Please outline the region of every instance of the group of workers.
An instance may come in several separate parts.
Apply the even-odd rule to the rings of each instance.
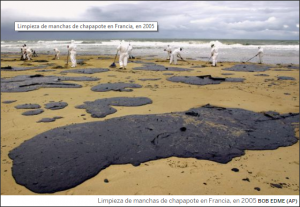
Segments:
[[[35,51],[36,50],[30,49],[32,48],[27,48],[26,44],[24,44],[21,49],[21,60],[31,60],[32,57],[36,57],[38,56]]]
[[[75,67],[77,66],[76,55],[76,45],[74,40],[71,40],[71,44],[67,46],[68,52],[68,56],[70,56],[70,60],[72,64],[71,67]],[[54,50],[55,55],[54,59],[59,59],[60,52],[56,47]]]
[[[119,62],[120,66],[120,68],[126,69],[128,59],[134,59],[134,58],[131,53],[131,52],[133,48],[131,44],[126,44],[124,40],[123,40],[119,46],[118,45],[117,50],[120,54]],[[77,66],[76,55],[76,45],[74,40],[71,40],[71,44],[67,46],[68,51],[68,55],[70,58],[71,63],[71,67],[75,67]],[[37,54],[33,50],[26,47],[26,45],[25,43],[21,49],[22,57],[21,55],[21,60],[27,60],[25,59],[31,60],[32,54]],[[56,48],[54,48],[54,51],[55,55],[54,59],[59,59],[60,51]]]
[[[168,56],[168,60],[170,60],[170,64],[173,64],[173,62],[176,66],[177,62],[177,57],[178,57],[183,60],[182,56],[181,55],[182,48],[179,48],[172,51],[172,50],[169,44],[166,49],[163,50],[166,51]],[[211,51],[209,60],[212,59],[212,66],[216,67],[217,65],[218,49],[219,51],[218,47],[213,44],[211,44]],[[258,48],[258,52],[253,58],[257,56],[259,56],[259,60],[258,63],[261,64],[262,64],[263,52],[263,48],[259,47]]]
[[[120,44],[117,48],[117,54],[120,53],[119,58],[119,69],[126,69],[128,59],[134,59],[134,58],[131,53],[133,48],[132,45],[127,43],[123,40],[122,40]],[[181,55],[183,48],[179,48],[172,50],[172,49],[169,44],[166,49],[163,50],[167,52],[167,54],[168,58],[166,59],[170,60],[170,64],[177,64],[177,58],[184,60]],[[67,46],[68,52],[68,56],[70,56],[70,60],[72,64],[71,67],[75,67],[77,66],[76,57],[76,45],[74,40],[71,40],[71,44]],[[34,50],[31,49],[26,47],[25,43],[21,49],[22,57],[21,55],[21,60],[26,60],[27,58],[29,61],[32,56],[37,56],[37,55]],[[209,60],[212,59],[212,66],[217,67],[218,49],[217,45],[211,44],[211,51]],[[259,47],[258,48],[258,52],[253,58],[257,56],[259,56],[259,61],[260,65],[262,63],[263,53],[263,48]],[[54,49],[55,55],[55,59],[59,59],[59,57],[60,51],[56,48]]]

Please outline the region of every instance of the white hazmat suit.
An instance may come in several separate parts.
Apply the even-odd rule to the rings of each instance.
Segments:
[[[117,49],[120,53],[119,60],[120,69],[122,68],[126,69],[128,58],[128,51],[129,45],[126,43],[125,42],[123,39],[120,45],[119,45]]]
[[[217,62],[218,53],[218,49],[214,44],[211,49],[212,64],[212,66],[216,66]]]
[[[77,66],[76,57],[76,48],[75,41],[73,40],[71,40],[71,46],[70,44],[68,49],[70,53],[70,59],[72,63],[72,66],[70,67],[75,67]]]
[[[170,64],[174,63],[176,66],[177,62],[177,57],[183,58],[181,56],[181,54],[182,48],[177,48],[179,49],[176,49],[171,53]]]
[[[32,56],[33,52],[32,54],[32,49],[29,48],[27,49],[26,50],[27,59],[30,60],[31,60]]]
[[[27,59],[27,55],[26,51],[27,49],[26,45],[22,45],[24,46],[21,48],[22,55],[22,59],[25,60]]]
[[[27,46],[23,46],[21,49],[22,53],[22,59],[24,60],[29,59],[27,60],[31,60],[32,56],[32,50],[31,49],[26,47]]]
[[[258,54],[259,58],[259,63],[261,64],[263,60],[262,61],[263,57],[263,48],[259,47],[258,50],[259,48],[257,56]]]
[[[60,51],[56,48],[54,49],[55,55],[55,59],[59,59],[59,57]]]
[[[172,50],[170,46],[169,44],[165,50],[166,51],[167,51],[168,58],[166,59],[170,59],[170,58],[172,51]]]

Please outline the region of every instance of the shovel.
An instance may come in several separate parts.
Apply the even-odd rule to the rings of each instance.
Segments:
[[[212,57],[211,55],[206,64],[209,64]]]
[[[255,55],[255,56],[244,62],[242,63],[245,63],[251,60],[258,55]]]
[[[118,50],[115,56],[114,61],[109,67],[111,68],[115,68],[116,66],[116,64],[115,63],[118,52]]]
[[[189,64],[191,63],[187,61],[182,58],[181,59],[181,60],[188,63]]]

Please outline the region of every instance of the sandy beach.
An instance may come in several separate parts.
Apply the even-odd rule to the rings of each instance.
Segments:
[[[270,69],[263,72],[247,72],[227,71],[223,69],[246,63],[227,62],[219,63],[217,67],[212,67],[207,62],[191,60],[187,62],[179,61],[174,67],[192,69],[185,71],[158,71],[136,70],[134,68],[143,66],[149,62],[167,67],[171,67],[167,60],[150,57],[137,57],[129,62],[126,70],[108,67],[113,63],[114,56],[76,56],[83,61],[83,65],[77,65],[76,69],[99,68],[108,69],[110,71],[90,74],[70,73],[66,72],[75,68],[66,67],[66,56],[62,56],[59,60],[54,60],[52,55],[41,55],[30,61],[20,61],[18,55],[1,55],[1,67],[38,67],[34,69],[10,71],[1,69],[1,82],[6,79],[21,75],[33,76],[38,74],[45,76],[91,77],[100,79],[93,81],[63,81],[61,82],[80,84],[81,88],[40,88],[26,92],[1,92],[1,195],[33,195],[37,194],[17,183],[12,175],[12,168],[13,162],[8,156],[9,152],[33,137],[49,130],[68,125],[108,120],[114,118],[130,115],[139,115],[162,114],[176,112],[182,112],[209,104],[218,107],[243,109],[259,113],[273,111],[283,114],[290,113],[299,113],[299,65],[269,65]],[[70,189],[51,193],[57,195],[299,195],[299,142],[293,145],[272,150],[246,150],[245,155],[236,157],[226,164],[206,160],[172,157],[145,162],[138,166],[134,166],[130,164],[112,165],[101,171],[95,176]],[[148,97],[153,103],[140,106],[113,106],[117,111],[102,118],[94,118],[83,109],[74,108],[84,102],[113,97]],[[223,82],[219,84],[205,85],[194,85],[177,82],[172,82],[166,79],[173,76],[205,76],[228,78],[243,78],[244,82]],[[129,92],[114,91],[100,92],[95,92],[90,89],[100,84],[121,82],[139,84],[142,88],[134,88]],[[14,106],[28,103],[40,105],[44,112],[33,116],[25,116],[21,114],[27,109],[16,109]],[[69,105],[59,110],[47,110],[44,105],[51,102],[65,102]],[[51,118],[57,116],[63,117],[52,122],[36,123],[43,118]],[[299,139],[299,123],[296,123],[294,132]],[[295,80],[277,80],[281,76],[293,78]],[[11,103],[3,103],[3,101],[17,100]],[[38,60],[45,60],[49,62],[34,62]],[[265,74],[265,76],[255,76],[260,74]]]

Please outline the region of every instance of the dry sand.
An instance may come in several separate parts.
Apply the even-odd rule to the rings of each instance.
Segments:
[[[246,109],[259,112],[272,110],[281,113],[286,113],[290,112],[299,113],[299,70],[285,71],[274,71],[275,67],[263,73],[270,77],[253,76],[260,73],[223,71],[222,68],[233,66],[238,63],[222,63],[217,67],[212,67],[204,62],[191,60],[192,65],[181,61],[176,67],[189,68],[193,65],[207,65],[203,68],[195,68],[190,72],[169,72],[175,75],[186,76],[212,75],[218,77],[226,77],[220,73],[235,73],[227,77],[245,78],[245,83],[233,83],[227,82],[215,85],[198,86],[171,82],[165,79],[171,75],[162,75],[166,72],[132,70],[133,67],[141,66],[141,64],[129,63],[126,71],[115,68],[108,72],[92,74],[79,74],[69,73],[65,76],[86,76],[102,78],[98,81],[84,82],[75,82],[83,86],[82,88],[43,88],[29,92],[9,93],[1,93],[1,195],[29,195],[36,194],[16,183],[11,172],[12,162],[8,155],[9,151],[36,135],[54,128],[71,124],[105,120],[110,118],[136,114],[155,114],[185,111],[191,108],[208,104],[225,107]],[[247,151],[244,156],[235,158],[227,164],[221,164],[205,160],[187,159],[173,157],[144,163],[137,167],[130,165],[113,165],[102,171],[96,176],[69,190],[53,193],[59,195],[191,195],[299,195],[299,142],[293,146],[280,148],[275,150],[255,151]],[[97,99],[122,96],[133,97],[143,96],[152,99],[153,104],[137,107],[115,107],[119,111],[104,118],[98,119],[93,118],[83,110],[74,108],[86,101],[93,101]],[[67,107],[61,110],[46,110],[42,114],[34,116],[24,116],[20,114],[25,110],[13,108],[17,105],[28,103],[36,103],[43,106],[51,101],[63,101],[68,103]],[[144,87],[128,92],[94,92],[89,89],[99,83],[118,82],[128,82],[132,80]],[[77,59],[89,59],[86,64],[76,68],[107,68],[113,62],[113,58],[99,61],[98,56],[78,56]],[[45,75],[61,75],[60,72],[66,69],[57,69],[51,72],[38,72],[34,69],[25,71],[1,71],[2,78],[24,75],[40,74]],[[44,55],[33,59],[36,60],[46,60],[57,65],[65,66],[66,56],[58,60],[52,60],[53,56]],[[12,61],[15,57],[4,56],[0,66],[20,66],[25,61]],[[62,116],[63,118],[50,123],[36,123],[40,118]],[[277,76],[287,76],[294,77],[296,81],[277,81]],[[154,59],[148,60],[142,59],[142,61],[155,62],[169,67],[168,61]],[[140,81],[139,78],[162,78],[156,81]],[[282,183],[282,188],[273,188],[270,183]],[[25,64],[40,65],[45,63],[26,61]],[[2,104],[7,100],[18,100],[9,104]],[[240,172],[233,172],[231,168],[238,168]],[[299,128],[294,131],[299,138]],[[264,79],[275,79],[270,82],[265,82]],[[268,86],[272,81],[278,85]],[[52,65],[42,69],[52,69]],[[108,178],[109,182],[105,184],[104,180]],[[254,190],[257,186],[261,191]]]

